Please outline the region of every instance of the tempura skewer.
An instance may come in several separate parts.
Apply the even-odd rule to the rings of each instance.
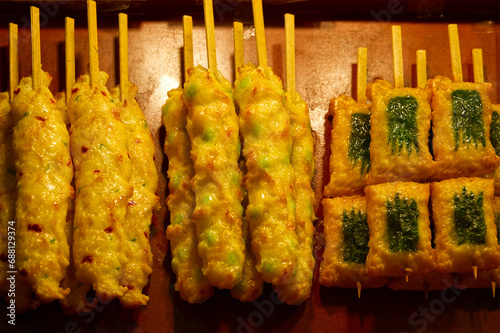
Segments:
[[[291,162],[295,176],[295,201],[296,233],[298,237],[298,252],[295,275],[284,285],[274,287],[283,303],[298,305],[305,301],[310,296],[315,263],[313,252],[313,239],[314,227],[313,223],[315,219],[314,208],[316,203],[314,191],[311,186],[315,171],[314,140],[311,128],[308,105],[295,90],[295,37],[294,16],[290,14],[285,14],[286,56],[286,76],[287,88],[285,96],[287,108],[290,114],[290,129],[292,140],[292,155]]]
[[[196,200],[196,205],[193,215],[197,230],[198,242],[198,252],[203,261],[203,273],[214,287],[230,289],[240,282],[245,257],[241,226],[243,210],[241,204],[243,197],[241,188],[242,174],[238,166],[240,151],[238,120],[234,104],[231,84],[227,81],[217,69],[216,62],[212,1],[204,0],[204,6],[209,68],[208,71],[200,66],[188,70],[188,78],[184,86],[184,101],[188,109],[187,128],[191,143],[191,157],[193,161],[195,173],[191,183]]]
[[[167,172],[169,193],[166,201],[170,216],[170,224],[167,228],[166,235],[169,241],[172,255],[172,269],[176,275],[175,289],[179,292],[181,298],[190,303],[202,303],[213,295],[213,288],[201,271],[203,264],[198,252],[198,241],[196,233],[196,226],[193,221],[192,216],[195,206],[195,197],[190,185],[194,172],[193,162],[190,157],[191,143],[186,129],[187,119],[187,108],[183,101],[183,85],[168,92],[168,98],[162,109],[162,122],[166,131],[166,137],[164,147],[164,151],[168,158],[168,168]],[[185,81],[188,76],[187,71],[193,67],[192,16],[183,16],[184,55]]]
[[[99,71],[95,1],[88,0],[88,10],[90,66],[90,75],[81,75],[73,88],[68,110],[71,121],[71,150],[75,168],[75,184],[76,190],[74,228],[74,242],[73,251],[77,279],[82,283],[91,284],[98,298],[105,301],[122,296],[129,290],[120,284],[124,274],[124,268],[129,260],[126,255],[127,234],[124,225],[127,208],[133,192],[133,187],[130,183],[131,171],[131,164],[127,148],[128,140],[128,132],[121,120],[117,105],[113,100],[105,85],[108,77],[106,73]]]
[[[262,294],[264,282],[260,273],[256,269],[257,260],[251,249],[252,241],[248,219],[243,216],[242,225],[242,231],[245,242],[245,261],[242,274],[242,279],[236,286],[231,289],[231,296],[244,302],[251,302],[258,298]],[[234,21],[233,25],[234,37],[234,53],[235,73],[236,81],[238,77],[238,69],[244,65],[244,51],[243,28],[243,23]],[[240,169],[244,169],[243,165]]]
[[[142,293],[142,289],[147,285],[149,276],[152,272],[153,258],[149,241],[151,220],[154,209],[158,208],[159,198],[155,195],[158,185],[158,176],[155,163],[155,146],[146,119],[135,98],[138,88],[129,82],[128,71],[128,39],[127,14],[119,13],[120,65],[120,85],[111,91],[114,100],[119,100],[120,117],[128,132],[128,139],[127,146],[131,164],[131,174],[130,183],[133,187],[133,194],[128,203],[126,216],[124,221],[125,235],[125,245],[124,250],[128,260],[125,266],[120,284],[128,289],[124,296],[119,297],[122,306],[128,308],[147,304],[149,297]]]
[[[267,65],[261,1],[254,1],[254,21],[256,25],[256,38],[259,52],[259,67],[249,64],[239,68],[239,78],[235,84],[235,99],[239,105],[240,128],[244,142],[243,151],[248,172],[245,178],[245,186],[248,192],[249,203],[245,214],[249,221],[252,240],[252,250],[257,258],[257,270],[261,273],[264,280],[275,285],[285,284],[295,274],[298,245],[298,240],[295,227],[294,172],[291,164],[292,142],[290,131],[290,116],[285,106],[284,92],[281,81]]]
[[[15,215],[16,191],[16,174],[12,146],[12,126],[13,128],[10,102],[14,96],[14,92],[18,84],[18,28],[16,24],[9,23],[9,62],[10,68],[9,79],[9,91],[0,93],[0,260],[0,297],[7,293],[8,289],[8,271],[15,271],[14,268],[15,255],[8,253],[8,235],[13,236],[15,231],[15,224],[13,223]]]
[[[65,270],[69,263],[69,249],[65,232],[69,201],[73,194],[71,183],[73,175],[73,167],[69,150],[69,135],[61,112],[57,109],[56,102],[48,88],[52,77],[41,70],[39,12],[36,7],[31,7],[32,29],[32,77],[23,78],[15,92],[15,96],[12,102],[12,113],[15,126],[12,139],[17,176],[16,227],[17,231],[16,246],[17,244],[16,260],[19,283],[33,291],[35,300],[33,306],[64,298],[70,289],[61,289],[60,283],[65,274]]]

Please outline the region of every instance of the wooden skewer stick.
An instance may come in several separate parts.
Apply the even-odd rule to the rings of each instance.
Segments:
[[[90,65],[89,63],[90,71],[90,78],[91,86],[94,87],[98,83],[99,71],[98,48],[97,23],[96,9],[96,5],[95,1],[91,0],[87,0],[87,11],[88,27],[89,49],[89,55]]]
[[[392,36],[393,56],[394,78],[394,84],[396,88],[400,88],[404,87],[403,61],[402,46],[401,30],[401,26],[392,26]]]
[[[120,83],[120,90],[121,96],[120,96],[122,103],[127,98],[128,94],[129,83],[128,62],[128,20],[127,15],[123,13],[119,13],[119,61]]]
[[[450,24],[448,26],[449,40],[451,57],[452,69],[455,82],[463,82],[462,67],[461,62],[460,47],[459,42],[458,29],[456,24]]]
[[[31,37],[32,59],[32,78],[33,88],[36,92],[41,86],[41,67],[40,34],[39,8],[32,6],[30,7],[31,25]]]
[[[184,50],[183,54],[184,64],[184,80],[187,81],[188,75],[188,69],[194,67],[193,52],[193,46],[192,27],[193,29],[192,17],[184,14],[183,19],[183,46]]]
[[[357,63],[357,102],[360,104],[366,104],[367,99],[366,94],[367,70],[367,48],[360,47],[358,48]]]
[[[414,271],[410,268],[406,268],[404,269],[405,273],[405,279],[407,283],[409,280],[409,274],[410,274]]]
[[[483,59],[482,54],[482,49],[474,49],[472,50],[474,81],[476,83],[484,83]]]
[[[362,285],[360,281],[357,281],[356,283],[357,287],[358,297],[359,298],[361,297]]]
[[[263,67],[267,67],[267,61],[265,33],[262,3],[262,0],[252,0],[253,13],[254,21],[256,36],[257,49],[258,57],[258,64]]]
[[[426,87],[427,79],[427,73],[426,54],[426,50],[417,50],[416,53],[416,63],[417,83],[417,87],[422,88]]]
[[[14,96],[14,92],[19,82],[19,77],[18,54],[18,28],[17,24],[9,23],[9,84],[10,98],[12,102]]]
[[[233,25],[234,35],[234,50],[235,72],[235,79],[237,80],[239,76],[239,73],[238,68],[239,68],[244,65],[244,54],[243,31],[243,23],[234,21]]]
[[[214,24],[213,9],[213,5],[212,0],[203,0],[204,10],[204,14],[206,34],[207,49],[208,59],[208,67],[214,71],[217,71],[216,46],[215,39]]]
[[[296,89],[295,82],[296,84],[295,73],[295,24],[294,15],[290,14],[285,14],[285,48],[286,70],[286,91],[289,93],[294,93]]]
[[[477,268],[479,267],[475,266],[472,266],[473,274],[474,278],[477,279]]]
[[[71,96],[72,87],[74,86],[75,82],[75,55],[74,32],[74,19],[66,16],[65,21],[65,63],[66,85],[66,101],[67,105]]]
[[[495,297],[496,283],[495,281],[491,281],[492,293],[494,299]]]

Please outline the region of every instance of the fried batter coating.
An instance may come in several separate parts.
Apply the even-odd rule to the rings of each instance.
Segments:
[[[178,88],[168,92],[168,99],[162,109],[162,121],[166,131],[166,137],[164,147],[164,151],[168,158],[168,172],[167,170],[169,193],[166,201],[170,215],[170,224],[167,228],[166,235],[169,241],[172,254],[172,269],[176,275],[175,290],[179,292],[182,299],[190,303],[202,303],[213,295],[213,288],[209,283],[206,276],[202,274],[202,261],[198,254],[198,242],[196,232],[196,226],[192,219],[192,215],[195,207],[195,198],[190,186],[190,182],[194,175],[194,167],[190,157],[191,143],[186,129],[187,119],[187,108],[182,100],[183,88]]]
[[[323,256],[324,260],[321,263],[319,281],[321,285],[329,287],[357,288],[359,282],[362,288],[376,288],[384,286],[389,280],[385,277],[372,277],[367,275],[366,268],[366,257],[368,250],[368,225],[366,219],[366,200],[364,196],[355,195],[322,200],[324,217],[324,224],[325,246]]]
[[[342,95],[331,100],[330,103],[329,111],[333,116],[331,136],[331,150],[329,167],[330,171],[330,182],[325,186],[324,193],[325,197],[345,196],[357,194],[363,194],[363,190],[366,182],[366,176],[371,167],[370,154],[370,108],[368,104],[357,104],[351,96]]]
[[[284,303],[298,305],[305,301],[310,296],[315,263],[315,259],[313,253],[313,238],[314,228],[313,221],[315,220],[314,207],[316,203],[315,194],[311,186],[315,170],[314,141],[309,116],[309,110],[305,102],[298,93],[289,94],[288,91],[285,95],[287,109],[290,114],[290,128],[292,139],[292,165],[295,176],[295,203],[296,231],[298,238],[299,246],[298,250],[296,271],[294,275],[285,285],[275,286],[275,289],[280,300]]]
[[[31,77],[23,78],[16,90],[16,94],[11,104],[13,121],[15,125],[12,140],[12,148],[14,152],[17,177],[16,226],[17,231],[16,244],[16,260],[19,283],[30,288],[39,302],[43,304],[63,298],[69,293],[69,289],[61,289],[60,283],[65,274],[65,270],[69,263],[69,248],[65,231],[69,200],[74,195],[71,183],[73,176],[73,168],[69,148],[70,139],[62,114],[56,107],[56,103],[48,87],[52,77],[43,71],[41,87],[37,92],[33,90]]]
[[[473,272],[473,266],[477,266],[477,271],[497,269],[500,262],[500,249],[498,245],[497,233],[493,208],[493,195],[494,189],[493,180],[478,178],[458,178],[431,183],[431,191],[433,218],[435,226],[435,239],[438,262],[438,271],[445,273]]]
[[[16,197],[16,176],[12,146],[12,119],[10,111],[9,93],[5,92],[0,93],[0,297],[4,295],[9,288],[8,276],[7,271],[8,271],[9,259],[14,259],[13,254],[9,256],[8,251],[8,231],[15,231],[15,225],[8,225],[9,220],[14,222]]]
[[[369,228],[369,251],[366,261],[367,273],[372,276],[386,276],[391,277],[408,276],[410,281],[413,275],[423,275],[435,270],[436,254],[431,244],[431,235],[428,205],[429,199],[429,184],[423,184],[412,182],[396,182],[367,186],[365,190],[367,205],[367,216]]]
[[[433,89],[432,108],[433,153],[439,169],[431,179],[436,180],[441,180],[450,178],[484,176],[494,171],[500,165],[500,157],[495,155],[495,151],[490,141],[490,126],[492,118],[492,111],[490,96],[492,87],[490,83],[475,83],[465,82],[455,83],[443,76],[436,76],[429,84]]]
[[[235,110],[231,85],[220,73],[199,66],[188,70],[188,79],[184,86],[183,98],[188,110],[187,127],[191,143],[191,157],[193,161],[195,173],[191,182],[196,201],[193,219],[196,224],[198,240],[198,252],[203,262],[203,273],[212,285],[219,288],[230,289],[240,282],[245,258],[245,247],[242,235],[241,222],[243,211],[241,203],[243,198],[241,187],[243,175],[237,166],[241,148],[239,138],[238,117]]]
[[[428,144],[431,116],[431,109],[430,104],[432,93],[431,88],[393,88],[391,84],[384,80],[377,80],[367,86],[367,96],[371,101],[371,127],[370,131],[371,137],[370,147],[371,169],[367,176],[367,184],[374,184],[397,181],[425,181],[436,172],[437,167],[429,151]]]
[[[81,76],[73,88],[68,108],[68,112],[71,122],[71,151],[75,167],[75,186],[76,192],[75,205],[73,253],[77,279],[82,283],[92,285],[97,297],[104,302],[124,295],[129,289],[119,284],[124,276],[124,269],[129,260],[127,256],[127,232],[124,227],[128,204],[133,195],[133,187],[130,181],[132,168],[127,148],[128,140],[128,132],[121,120],[119,108],[105,86],[108,77],[106,73],[100,72],[99,79],[94,88],[91,87],[88,75]]]
[[[295,227],[294,172],[291,164],[292,142],[290,130],[290,116],[285,107],[285,99],[281,81],[269,67],[258,67],[248,64],[239,68],[239,78],[235,83],[235,99],[239,107],[240,128],[243,139],[243,154],[248,172],[245,177],[245,186],[248,192],[249,203],[245,214],[249,221],[252,240],[252,250],[257,258],[257,270],[261,273],[264,280],[275,285],[285,284],[294,275],[299,245]]]

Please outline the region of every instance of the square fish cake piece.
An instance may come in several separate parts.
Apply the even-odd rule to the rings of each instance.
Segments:
[[[363,194],[363,190],[365,186],[366,176],[370,168],[370,109],[369,105],[356,103],[352,97],[342,95],[331,100],[329,112],[333,115],[331,135],[330,176],[330,180],[324,190],[324,196],[328,197],[345,196],[359,194]]]
[[[369,251],[366,263],[368,274],[374,276],[386,276],[391,277],[408,276],[410,281],[412,275],[427,274],[435,269],[435,260],[436,256],[431,244],[431,235],[428,205],[430,189],[428,184],[424,184],[412,182],[396,182],[367,186],[365,189],[369,230]]]
[[[428,144],[431,121],[431,109],[430,104],[432,93],[430,88],[393,88],[391,84],[384,80],[378,80],[368,85],[367,96],[371,101],[371,127],[370,131],[371,137],[370,148],[371,168],[367,178],[367,184],[371,185],[381,183],[397,181],[422,181],[426,180],[435,173],[437,167],[430,153]]]
[[[496,154],[490,140],[490,127],[492,120],[492,109],[490,97],[492,87],[490,83],[452,82],[449,78],[438,76],[429,82],[433,92],[432,105],[432,124],[433,138],[432,143],[434,158],[438,165],[438,170],[432,178],[434,180],[442,180],[451,178],[484,176],[494,171],[500,165],[500,159]]]
[[[500,263],[500,253],[493,209],[493,195],[494,189],[493,180],[478,178],[458,178],[431,183],[431,196],[433,216],[435,228],[435,239],[437,255],[438,270],[444,273],[459,273],[468,272],[473,273],[474,267],[479,271],[496,269]]]
[[[371,277],[366,274],[366,267],[365,263],[368,252],[368,242],[369,236],[367,220],[366,203],[365,197],[357,195],[351,196],[338,197],[330,199],[323,199],[325,247],[323,255],[324,259],[321,264],[319,281],[321,285],[328,287],[333,287],[356,288],[360,283],[361,288],[374,288],[381,287],[389,280],[384,277]]]

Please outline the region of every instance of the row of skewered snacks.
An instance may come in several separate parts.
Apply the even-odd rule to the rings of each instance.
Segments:
[[[110,93],[105,86],[107,76],[103,71],[93,88],[87,75],[82,76],[74,86],[67,107],[64,94],[56,99],[48,89],[51,79],[49,74],[42,71],[40,88],[34,89],[32,77],[23,78],[15,91],[12,102],[8,102],[8,94],[2,95],[2,141],[1,159],[6,173],[2,175],[2,225],[9,226],[8,221],[15,221],[16,239],[16,267],[18,284],[16,302],[17,311],[22,312],[59,299],[63,308],[68,314],[88,310],[92,302],[86,298],[91,286],[100,300],[107,301],[117,297],[125,307],[132,307],[147,303],[148,297],[141,293],[151,272],[152,256],[148,238],[152,212],[159,202],[155,193],[157,186],[157,174],[154,162],[154,144],[144,117],[135,100],[136,88],[131,85],[126,99],[121,102],[119,88]],[[6,292],[8,286],[2,285],[2,294]],[[1,272],[13,271],[12,267]]]
[[[323,199],[325,247],[319,280],[322,286],[353,288],[376,288],[386,285],[391,289],[418,290],[427,291],[445,289],[451,286],[455,273],[460,273],[460,283],[465,286],[480,287],[499,286],[500,249],[499,234],[500,198],[494,196],[493,180],[474,177],[468,178],[462,177],[432,183],[398,182],[370,185],[365,188],[365,196],[357,195]]]
[[[310,185],[314,174],[313,141],[307,106],[297,94],[285,94],[280,80],[269,67],[259,67],[249,64],[239,68],[239,79],[235,82],[234,99],[232,85],[218,72],[198,66],[188,70],[189,76],[183,88],[172,90],[163,108],[163,122],[166,129],[165,152],[168,158],[169,195],[167,199],[171,223],[166,230],[172,251],[172,267],[177,276],[175,287],[183,299],[191,303],[202,303],[213,294],[213,287],[231,289],[232,296],[242,301],[253,301],[261,294],[264,282],[272,283],[282,301],[291,304],[300,304],[310,295],[314,265],[312,248],[314,193]],[[240,153],[245,162],[239,166]],[[235,110],[235,101],[239,108],[239,116]],[[245,195],[249,204],[242,204]],[[243,146],[240,141],[240,133],[243,139]]]
[[[400,181],[426,182],[461,177],[495,177],[495,193],[500,194],[500,183],[497,169],[500,164],[500,157],[495,152],[500,153],[498,106],[491,103],[490,98],[492,86],[488,83],[453,82],[446,77],[438,76],[428,81],[424,88],[393,87],[388,81],[378,80],[368,85],[367,96],[372,104],[358,104],[349,96],[340,96],[330,101],[330,112],[333,116],[330,167],[330,180],[324,190],[325,197],[331,197],[362,194],[365,186],[387,182]],[[432,124],[432,136],[429,144],[429,133]]]

